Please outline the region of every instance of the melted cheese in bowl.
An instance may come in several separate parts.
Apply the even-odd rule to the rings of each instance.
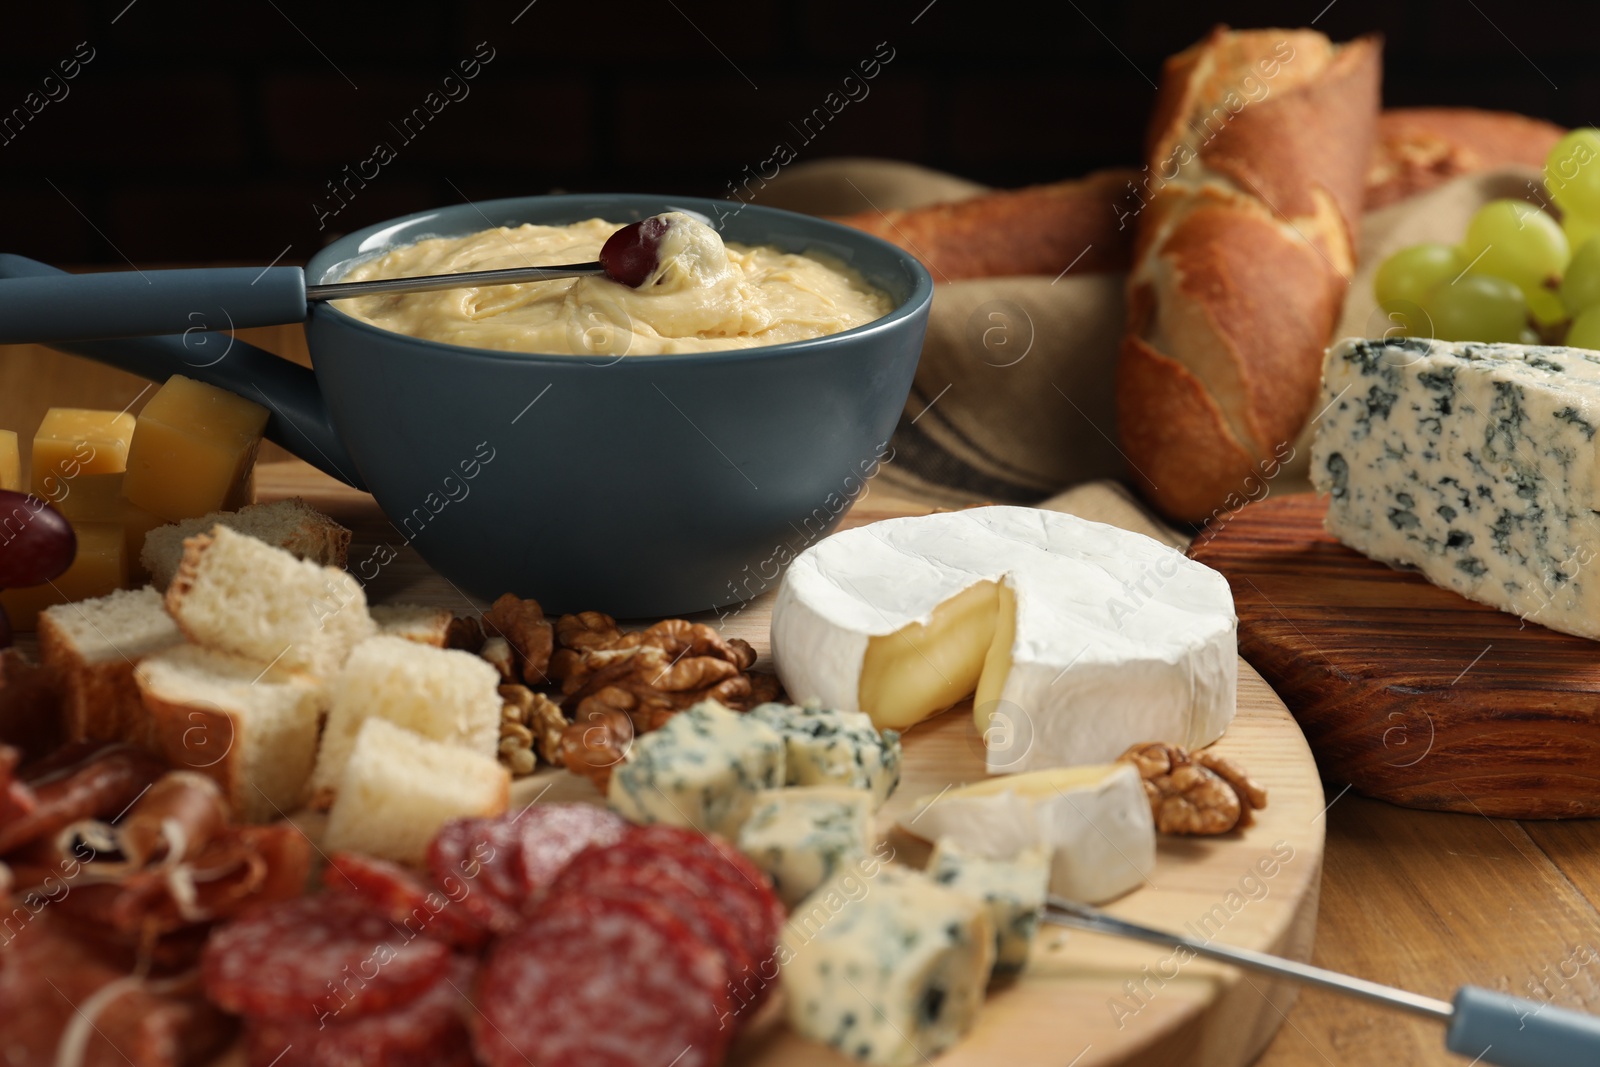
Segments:
[[[846,266],[765,246],[725,245],[715,230],[685,214],[673,212],[661,246],[659,267],[640,289],[625,287],[603,276],[410,294],[367,296],[335,302],[340,310],[372,325],[411,336],[465,346],[535,353],[585,355],[645,355],[747,348],[826,336],[870,322],[892,311],[892,299]],[[426,239],[358,265],[340,280],[353,281],[594,261],[607,238],[622,224],[593,219],[568,225],[501,227],[462,237]]]

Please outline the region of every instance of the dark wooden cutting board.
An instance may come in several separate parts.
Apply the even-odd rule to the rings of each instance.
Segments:
[[[1250,504],[1197,536],[1188,553],[1228,577],[1239,617],[1239,650],[1280,695],[1302,726],[1324,778],[1404,806],[1517,818],[1561,818],[1600,815],[1600,643],[1552,631],[1472,601],[1349,550],[1322,529],[1325,502],[1312,494],[1296,494]]]

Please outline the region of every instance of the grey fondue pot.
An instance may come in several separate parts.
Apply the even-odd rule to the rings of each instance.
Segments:
[[[622,224],[671,209],[707,217],[727,241],[825,253],[854,267],[891,295],[895,310],[875,322],[825,338],[729,352],[606,358],[512,353],[432,342],[377,329],[323,303],[313,305],[306,326],[314,371],[222,335],[197,329],[187,334],[54,343],[56,347],[159,381],[180,373],[247,396],[272,410],[266,436],[335,478],[371,492],[395,529],[392,548],[408,542],[435,569],[465,591],[488,599],[506,591],[537,598],[550,612],[601,610],[622,617],[660,616],[718,609],[773,589],[789,558],[831,530],[882,462],[918,362],[933,291],[930,275],[911,255],[874,237],[832,222],[758,206],[684,197],[596,194],[505,199],[421,212],[346,235],[319,252],[305,268],[308,285],[337,281],[353,262],[426,237],[466,235],[495,225],[560,224],[599,216]],[[0,278],[49,277],[60,272],[22,257],[0,255]]]

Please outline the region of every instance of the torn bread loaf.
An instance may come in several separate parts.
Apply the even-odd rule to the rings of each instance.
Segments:
[[[460,817],[490,817],[504,813],[509,803],[510,773],[490,755],[434,740],[375,716],[363,720],[338,779],[337,798],[330,812],[323,841],[326,851],[355,851],[404,863],[420,864],[425,858],[429,843],[443,822]]]
[[[1314,411],[1324,350],[1335,327],[1355,261],[1356,237],[1378,109],[1381,48],[1374,36],[1339,45],[1312,31],[1271,29],[1232,32],[1220,26],[1203,41],[1167,60],[1147,143],[1147,167],[1131,205],[1137,210],[1137,239],[1128,285],[1128,322],[1117,369],[1117,425],[1134,484],[1169,517],[1199,522],[1256,494],[1294,455],[1293,443]]]
[[[134,671],[137,687],[163,753],[174,766],[193,770],[212,778],[222,787],[236,818],[253,823],[270,822],[300,808],[315,758],[323,699],[323,688],[309,676],[289,673],[253,660],[182,644],[146,658]]]
[[[296,559],[292,554],[223,525],[185,540],[183,559],[165,597],[166,608],[186,637],[195,644],[325,679],[337,673],[354,646],[375,632],[361,584],[343,570]]]
[[[332,802],[361,730],[368,719],[382,719],[436,741],[463,748],[493,760],[497,749],[503,701],[499,693],[500,675],[494,667],[471,653],[425,647],[395,635],[379,635],[360,643],[330,685],[327,721],[311,782],[312,802],[320,807]]]
[[[310,507],[301,498],[295,497],[266,503],[249,505],[234,512],[222,511],[155,528],[146,535],[139,560],[158,589],[165,590],[178,570],[183,555],[185,539],[222,525],[288,551],[296,557],[317,564],[342,568],[346,566],[351,532],[327,516]]]
[[[125,740],[149,746],[154,743],[134,680],[135,667],[143,657],[182,643],[184,637],[164,608],[161,595],[149,586],[136,590],[117,590],[106,596],[53,606],[41,612],[38,624],[40,661],[60,673],[64,688],[63,718],[65,740]]]

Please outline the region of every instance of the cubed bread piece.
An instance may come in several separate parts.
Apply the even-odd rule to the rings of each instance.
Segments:
[[[153,747],[157,742],[141,703],[134,677],[135,666],[145,657],[180,644],[184,638],[163,606],[161,595],[149,586],[136,590],[118,590],[102,597],[53,606],[42,611],[37,622],[40,660],[60,672],[64,685],[63,716],[66,740],[125,740]]]
[[[322,686],[308,675],[292,674],[256,661],[182,644],[144,659],[134,672],[139,692],[166,757],[176,767],[195,770],[219,782],[237,819],[265,824],[300,808],[316,752],[323,697]]]
[[[323,841],[326,852],[349,850],[410,864],[423,863],[430,842],[444,821],[464,817],[491,817],[504,813],[509,803],[510,774],[492,756],[433,740],[378,717],[369,717],[363,722],[337,784],[337,798],[330,812]]]
[[[958,1041],[970,1028],[982,1006],[994,951],[994,934],[988,912],[978,900],[935,883],[920,872],[867,859],[824,884],[793,911],[785,927],[779,956],[790,1026],[803,1037],[829,1044],[861,1062],[897,1067],[923,1064]]]
[[[311,507],[300,498],[295,497],[266,503],[249,505],[235,512],[221,511],[158,527],[145,535],[139,559],[158,589],[167,588],[181,563],[185,539],[208,531],[220,524],[292,553],[296,558],[327,566],[346,567],[351,531]]]
[[[714,700],[705,700],[671,717],[663,727],[635,739],[626,759],[612,771],[606,797],[613,810],[639,824],[662,823],[735,837],[759,791],[781,787],[785,779],[785,748],[783,738],[767,724],[730,710]]]
[[[874,795],[865,789],[821,785],[768,790],[757,795],[737,837],[738,848],[767,873],[786,908],[792,908],[830,878],[866,856],[871,845]]]
[[[400,637],[412,642],[439,648],[445,648],[454,616],[450,609],[409,604],[371,605],[369,610],[380,634]]]
[[[296,559],[291,553],[219,524],[211,532],[186,539],[183,560],[166,594],[166,608],[192,643],[323,678],[336,674],[354,646],[375,632],[361,584],[345,571]]]
[[[953,837],[940,837],[931,855],[925,872],[937,883],[979,899],[989,911],[996,938],[994,977],[1014,975],[1024,968],[1047,894],[1052,857],[1043,847],[1026,848],[1009,859],[992,859],[964,849]]]
[[[466,652],[429,648],[396,636],[379,635],[360,643],[330,686],[329,713],[311,783],[314,804],[320,807],[331,802],[365,720],[378,717],[436,741],[463,748],[493,760],[498,742],[503,701],[498,692],[499,675],[492,666]]]

